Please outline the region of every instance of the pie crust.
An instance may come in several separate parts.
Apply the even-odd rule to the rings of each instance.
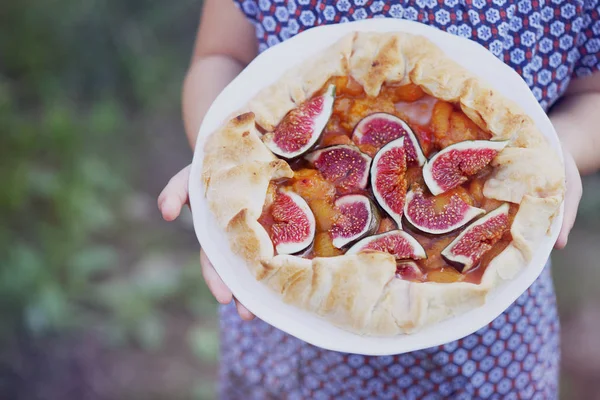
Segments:
[[[337,326],[357,334],[387,336],[409,333],[484,304],[489,291],[506,280],[511,280],[530,261],[537,246],[550,229],[564,196],[564,169],[559,157],[521,108],[445,55],[443,51],[426,38],[403,33],[378,33],[362,32],[347,35],[312,59],[298,65],[262,91],[210,136],[205,144],[202,177],[206,199],[220,226],[227,233],[232,250],[244,259],[253,275],[281,296],[285,302],[317,314]],[[460,282],[451,283],[413,282],[396,278],[396,262],[392,254],[368,253],[309,259],[288,255],[276,255],[269,235],[259,222],[270,180],[293,177],[293,172],[288,163],[274,156],[263,143],[257,125],[271,132],[288,112],[310,98],[332,77],[349,75],[360,83],[368,96],[377,96],[384,83],[417,84],[430,96],[460,105],[461,110],[477,125],[491,134],[490,140],[509,140],[509,145],[492,161],[493,171],[484,187],[484,197],[520,204],[511,227],[512,242],[489,263],[479,284]]]

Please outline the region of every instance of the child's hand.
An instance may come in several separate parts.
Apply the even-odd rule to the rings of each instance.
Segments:
[[[189,205],[188,188],[188,181],[191,166],[187,166],[171,179],[158,197],[158,205],[163,217],[167,221],[173,221],[179,216],[181,209],[185,204]],[[209,289],[218,302],[222,304],[228,304],[234,299],[238,313],[242,319],[249,320],[253,319],[254,315],[235,299],[227,286],[223,282],[210,262],[202,249],[200,250],[200,260],[203,277]]]
[[[577,214],[579,204],[582,194],[582,183],[579,171],[572,155],[567,150],[563,150],[565,166],[566,182],[566,190],[564,204],[564,218],[558,238],[555,244],[555,248],[560,249],[564,248],[566,245],[568,240],[568,236],[574,224]]]

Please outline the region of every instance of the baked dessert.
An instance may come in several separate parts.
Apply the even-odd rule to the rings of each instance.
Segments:
[[[513,279],[527,264],[558,213],[564,194],[564,169],[559,157],[522,109],[458,64],[426,38],[405,33],[360,33],[349,34],[314,58],[299,64],[257,95],[205,141],[202,176],[206,199],[221,228],[227,232],[232,250],[243,258],[254,277],[281,295],[284,301],[319,315],[335,325],[358,334],[387,336],[412,333],[423,327],[484,304],[489,291],[504,281]]]

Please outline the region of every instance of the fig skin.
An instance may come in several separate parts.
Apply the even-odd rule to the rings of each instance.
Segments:
[[[509,228],[509,204],[505,203],[474,222],[470,225],[453,240],[441,253],[442,257],[451,265],[464,274],[480,261],[484,254],[492,248],[502,237]]]
[[[277,194],[275,200],[272,205],[271,212],[274,222],[269,233],[278,254],[294,254],[301,253],[312,245],[315,236],[316,226],[315,218],[308,204],[301,196],[289,190],[280,190]],[[292,235],[297,236],[292,238]]]
[[[460,142],[449,146],[437,153],[426,162],[422,171],[424,180],[430,192],[434,195],[438,195],[443,193],[460,185],[487,166],[497,155],[501,151],[506,147],[508,141],[473,140]]]
[[[376,206],[368,197],[358,194],[353,194],[340,197],[336,200],[335,205],[339,212],[339,216],[337,220],[333,225],[330,232],[333,240],[333,245],[337,248],[341,249],[351,245],[366,236],[373,234],[379,226],[380,216]],[[358,210],[351,207],[357,204]],[[352,226],[352,224],[360,224],[356,226]]]
[[[485,213],[485,210],[472,206],[467,203],[457,194],[451,195],[448,203],[444,205],[441,212],[436,213],[434,201],[434,197],[426,197],[422,188],[415,184],[412,189],[407,193],[404,211],[404,215],[408,222],[416,228],[423,232],[431,234],[444,234],[455,230],[463,226],[475,218]]]
[[[311,150],[317,143],[321,136],[332,114],[336,88],[335,85],[329,85],[327,89],[323,95],[308,100],[296,108],[292,110],[286,115],[273,132],[266,133],[262,138],[264,143],[272,152],[278,156],[289,160],[300,156]]]
[[[371,145],[376,148],[380,148],[392,141],[402,137],[406,139],[404,143],[407,155],[407,163],[421,166],[427,161],[424,155],[419,142],[413,131],[406,122],[394,115],[382,112],[378,112],[367,116],[360,121],[356,126],[353,132],[353,141],[358,145]]]

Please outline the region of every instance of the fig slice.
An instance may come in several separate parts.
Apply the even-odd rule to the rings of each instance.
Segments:
[[[470,176],[474,175],[490,163],[496,156],[508,143],[508,141],[498,141],[476,140],[456,143],[445,148],[433,156],[423,167],[423,177],[428,188],[433,195],[438,195],[460,185],[468,180]]]
[[[339,216],[332,226],[330,231],[333,245],[337,248],[342,248],[353,243],[362,238],[375,232],[379,224],[379,215],[373,202],[367,196],[356,194],[342,196],[336,200],[335,205],[339,212]]]
[[[397,263],[396,272],[396,276],[401,279],[413,281],[418,281],[423,275],[422,271],[414,261],[408,260],[402,260]]]
[[[332,113],[335,94],[335,85],[330,85],[324,94],[308,100],[288,113],[278,125],[273,132],[263,135],[263,141],[268,148],[275,154],[281,157],[288,159],[300,156],[310,150],[318,141]]]
[[[354,244],[348,251],[347,254],[354,254],[366,251],[378,251],[392,254],[398,260],[409,259],[413,259],[417,260],[426,258],[426,253],[424,249],[417,240],[402,230],[395,230],[367,237]]]
[[[407,168],[406,163],[406,150],[404,146],[405,137],[401,137],[388,143],[381,148],[374,157],[371,169],[371,185],[374,196],[378,203],[390,216],[397,224],[400,229],[407,188],[406,172]]]
[[[391,114],[380,112],[369,115],[362,119],[356,126],[353,133],[353,140],[357,145],[364,144],[369,144],[378,148],[398,138],[403,137],[407,139],[404,143],[406,150],[408,164],[416,164],[421,166],[426,162],[426,158],[423,153],[417,138],[412,130],[405,121]]]
[[[307,248],[312,244],[315,234],[316,224],[314,216],[308,204],[301,196],[289,190],[279,190],[271,206],[271,213],[273,220],[269,233],[272,241],[278,254],[295,254],[301,252]]]
[[[455,193],[444,199],[424,195],[423,189],[418,186],[416,186],[408,192],[406,199],[404,213],[407,220],[416,228],[424,232],[432,234],[441,234],[450,232],[466,224],[476,217],[485,213],[484,210],[470,205],[463,200],[459,195]],[[443,199],[444,202],[440,204]]]
[[[470,225],[453,240],[440,254],[453,266],[458,266],[458,270],[464,274],[480,261],[483,255],[495,245],[509,228],[509,204],[505,203],[477,220]]]
[[[327,180],[331,182],[344,193],[357,189],[364,189],[368,182],[369,168],[371,164],[371,157],[363,153],[353,145],[336,145],[317,150],[305,156],[305,159],[309,161],[314,167],[320,171],[322,176]]]

